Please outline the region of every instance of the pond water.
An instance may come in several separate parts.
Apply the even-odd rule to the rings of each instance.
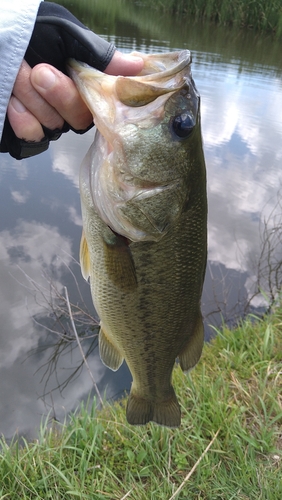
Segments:
[[[270,38],[259,37],[253,32],[235,32],[230,29],[198,24],[184,18],[176,19],[125,0],[84,2],[64,2],[66,6],[96,32],[114,42],[119,49],[128,52],[134,50],[156,52],[188,48],[193,54],[193,75],[202,99],[202,124],[208,179],[209,221],[209,259],[202,304],[207,336],[212,332],[210,325],[219,325],[222,319],[232,323],[244,312],[249,302],[250,310],[259,310],[266,305],[263,296],[256,293],[259,285],[267,293],[275,294],[275,286],[280,284],[279,265],[281,256],[279,192],[282,184],[282,86],[281,82],[282,66],[281,46]],[[6,155],[0,155],[0,277],[0,313],[1,317],[0,344],[0,433],[9,438],[15,433],[35,435],[44,414],[61,420],[82,401],[95,393],[87,368],[80,370],[81,354],[69,337],[73,334],[67,317],[64,286],[68,289],[78,330],[82,330],[80,320],[86,323],[86,339],[82,341],[83,352],[92,351],[88,358],[89,366],[101,392],[105,391],[108,398],[116,397],[130,387],[130,375],[125,364],[116,374],[105,368],[100,361],[96,346],[97,325],[88,315],[94,315],[88,284],[82,279],[77,261],[81,231],[80,202],[78,188],[79,165],[93,139],[93,130],[85,135],[66,134],[41,156],[19,162]],[[84,315],[75,306],[83,304]]]

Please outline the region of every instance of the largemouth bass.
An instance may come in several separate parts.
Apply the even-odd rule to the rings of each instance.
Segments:
[[[206,263],[207,245],[207,216],[206,177],[200,125],[200,99],[191,75],[191,58],[189,50],[153,55],[139,54],[144,60],[144,70],[136,77],[109,76],[74,60],[70,62],[70,73],[81,95],[92,112],[97,130],[94,141],[81,167],[80,176],[80,188],[83,222],[80,258],[83,276],[89,278],[94,305],[100,318],[99,347],[101,360],[112,370],[117,370],[125,359],[133,378],[126,411],[129,424],[145,424],[150,421],[170,427],[180,426],[181,412],[171,381],[173,368],[177,357],[183,371],[193,368],[201,356],[204,334],[200,303]]]

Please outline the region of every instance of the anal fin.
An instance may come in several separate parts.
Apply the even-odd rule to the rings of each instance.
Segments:
[[[100,357],[103,363],[108,367],[116,372],[121,365],[124,359],[116,347],[112,344],[104,330],[102,326],[101,326],[99,334],[99,351]]]
[[[136,394],[130,393],[127,404],[126,415],[128,423],[134,425],[144,425],[149,422],[153,421],[160,425],[171,427],[178,427],[181,422],[181,414],[180,407],[173,389],[171,387],[171,398],[164,401],[155,403],[138,397]]]
[[[178,357],[179,358],[180,366],[183,371],[187,371],[191,369],[196,365],[199,360],[201,356],[204,340],[204,328],[201,313],[199,313],[193,332],[186,344],[180,353]]]

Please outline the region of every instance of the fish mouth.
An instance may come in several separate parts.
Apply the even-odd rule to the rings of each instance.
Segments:
[[[68,72],[75,83],[82,97],[93,114],[97,128],[102,132],[99,128],[99,118],[101,114],[106,113],[107,119],[113,117],[113,99],[117,100],[121,103],[129,107],[141,107],[153,101],[158,97],[182,89],[187,83],[187,76],[191,78],[191,72],[190,68],[192,60],[191,54],[189,50],[184,50],[177,52],[150,54],[136,52],[131,53],[136,56],[143,58],[144,66],[141,72],[136,76],[114,76],[103,73],[85,63],[79,62],[73,59],[68,59]]]

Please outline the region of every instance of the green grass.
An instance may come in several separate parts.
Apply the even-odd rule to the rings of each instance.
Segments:
[[[184,375],[178,367],[174,371],[174,383],[182,409],[182,426],[178,429],[169,429],[150,424],[144,427],[133,427],[127,424],[125,418],[125,400],[104,407],[101,411],[95,411],[95,404],[88,408],[81,406],[76,414],[71,415],[69,422],[61,425],[56,424],[50,429],[43,425],[38,441],[25,442],[20,447],[17,440],[9,447],[3,439],[0,455],[0,500],[51,499],[107,499],[156,500],[163,499],[192,500],[196,499],[215,500],[277,500],[282,498],[282,309],[278,311],[264,320],[247,319],[239,328],[232,331],[225,328],[219,331],[211,344],[205,345],[203,356],[197,367],[188,375]],[[217,432],[220,431],[209,449],[205,450]],[[179,487],[179,493],[173,496]]]
[[[162,9],[176,14],[187,15],[196,20],[203,20],[214,21],[220,24],[231,25],[242,27],[252,28],[258,31],[269,32],[275,32],[279,38],[282,33],[282,1],[280,0],[181,0],[154,0],[154,3],[149,0],[142,0],[143,4],[153,6],[158,9]]]
[[[97,27],[101,29],[105,27],[113,34],[117,28],[116,19],[121,19],[130,23],[134,22],[137,28],[149,28],[153,26],[154,33],[163,31],[163,25],[167,24],[164,16],[157,23],[154,14],[152,17],[152,9],[169,13],[174,17],[186,19],[192,23],[196,21],[204,21],[240,28],[252,29],[257,32],[266,33],[273,33],[279,39],[282,35],[282,0],[166,0],[109,0],[105,1],[101,0],[88,0],[60,0],[60,3],[68,8],[80,19],[95,31]],[[150,9],[148,14],[147,8],[139,10],[136,16],[135,4],[141,4]],[[164,31],[167,33],[167,27]]]

